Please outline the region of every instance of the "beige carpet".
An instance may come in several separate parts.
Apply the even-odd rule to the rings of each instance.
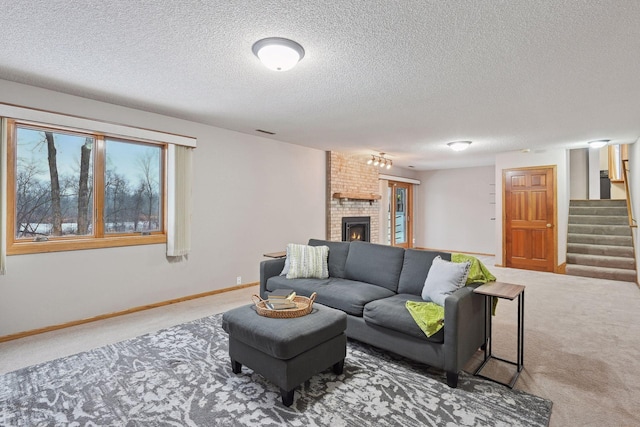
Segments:
[[[515,387],[554,401],[550,426],[640,426],[640,291],[636,284],[493,267],[493,258],[481,258],[499,280],[525,285],[525,367]],[[238,305],[250,302],[250,295],[257,292],[255,287],[191,301],[0,344],[0,374],[23,367],[130,338],[165,327],[225,311]],[[517,303],[500,300],[494,320],[494,354],[515,361]],[[483,371],[485,375],[507,380],[516,368],[492,361]],[[467,370],[472,372],[481,361],[479,357],[468,364]]]
[[[640,426],[640,289],[632,283],[502,268],[490,267],[494,275],[501,281],[525,285],[525,335],[524,370],[514,387],[554,401],[551,426]],[[516,337],[517,303],[501,300],[498,304],[496,315],[493,320],[494,354],[516,361]],[[491,366],[481,371],[485,375],[492,375],[504,381],[510,378],[516,367],[491,361]],[[468,365],[469,371],[479,364],[479,360]]]

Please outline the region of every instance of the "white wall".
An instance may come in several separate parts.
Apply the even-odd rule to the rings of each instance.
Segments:
[[[574,149],[570,150],[570,199],[585,200],[589,198],[589,151],[586,147],[581,149]]]
[[[600,182],[600,170],[605,170],[609,167],[605,166],[605,169],[601,169],[602,167],[602,155],[601,157],[602,149],[588,149],[589,166],[588,173],[588,192],[590,200],[599,200],[601,195]]]
[[[495,179],[497,189],[496,194],[495,253],[496,265],[503,265],[502,249],[503,234],[502,213],[503,206],[502,193],[502,178],[503,170],[508,169],[538,166],[556,166],[557,212],[557,222],[556,227],[558,243],[557,249],[558,253],[558,265],[563,264],[566,260],[569,196],[569,159],[568,150],[548,150],[532,151],[527,153],[517,152],[504,153],[496,156]]]
[[[379,230],[378,243],[388,245],[390,244],[389,233],[389,202],[388,185],[389,181],[381,179],[379,181],[379,190],[381,197],[379,204],[380,207],[379,212]]]
[[[495,220],[494,197],[491,193],[495,192],[495,175],[493,166],[471,168],[422,171],[417,175],[421,183],[416,189],[418,203],[415,204],[415,212],[416,246],[450,251],[492,254],[496,248],[494,226]]]
[[[405,168],[398,168],[394,167],[389,170],[384,169],[383,171],[381,168],[380,174],[383,175],[395,176],[400,177],[414,179],[419,179],[419,171],[411,169]]]
[[[180,297],[234,286],[239,275],[244,283],[259,281],[259,264],[263,253],[281,250],[290,242],[305,243],[310,237],[325,238],[325,152],[164,116],[98,102],[0,80],[0,102],[9,103],[196,137],[199,143],[195,153],[194,202],[192,249],[187,262],[168,263],[164,245],[156,245],[15,256],[7,258],[7,275],[0,277],[0,336],[30,330]]]
[[[629,188],[632,214],[632,218],[638,223],[640,212],[640,138],[634,143],[629,145],[628,150],[629,161],[628,165],[629,171]],[[640,256],[638,256],[638,248],[640,248],[640,233],[638,233],[638,228],[632,228],[632,232],[636,251],[636,269],[637,273],[640,273]],[[638,279],[640,283],[640,275]]]
[[[617,183],[611,183],[610,198],[612,199],[616,199],[621,200],[626,199],[626,192],[625,188],[624,183],[620,183],[616,182]]]
[[[606,145],[594,151],[598,151],[598,166],[599,170],[609,170],[609,145]]]

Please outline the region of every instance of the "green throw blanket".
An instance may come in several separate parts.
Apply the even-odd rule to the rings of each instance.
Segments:
[[[463,262],[470,261],[471,264],[466,284],[475,283],[485,283],[496,281],[496,277],[492,275],[482,262],[473,256],[457,253],[452,253],[452,262]],[[498,297],[494,297],[492,301],[492,315],[495,316],[496,309],[498,301]]]
[[[414,320],[428,338],[438,332],[444,325],[444,307],[432,302],[407,301],[405,305]],[[452,262],[462,262],[471,261],[469,273],[466,284],[475,283],[486,283],[496,281],[496,277],[491,274],[481,261],[472,256],[458,253],[452,254]],[[495,315],[495,312],[498,298],[493,298],[492,314]]]
[[[432,302],[407,301],[405,305],[414,320],[425,334],[429,337],[438,332],[444,326],[444,307]]]
[[[491,274],[481,261],[476,258],[472,256],[467,255],[458,253],[453,253],[451,258],[452,262],[462,263],[463,262],[470,261],[471,265],[469,270],[469,274],[467,279],[466,284],[475,283],[485,283],[489,282],[496,281],[496,277]]]

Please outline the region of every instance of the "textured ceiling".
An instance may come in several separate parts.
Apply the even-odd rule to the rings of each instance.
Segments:
[[[402,0],[304,2],[300,1],[104,0],[11,0],[3,2],[0,17],[0,78],[257,135],[256,128],[276,132],[274,139],[316,148],[369,154],[384,151],[398,165],[418,170],[493,164],[494,153],[520,149],[544,150],[552,147],[583,148],[588,140],[605,138],[622,144],[636,141],[640,135],[640,0],[585,1],[577,0],[446,1]],[[281,74],[262,67],[250,48],[255,41],[268,36],[288,37],[303,45],[307,54],[295,69]],[[456,153],[446,148],[446,142],[462,139],[474,141],[466,152]]]

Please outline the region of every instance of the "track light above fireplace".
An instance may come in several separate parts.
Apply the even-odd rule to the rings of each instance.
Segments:
[[[389,159],[385,157],[385,153],[379,153],[379,155],[371,155],[371,157],[367,162],[367,164],[375,166],[380,166],[378,167],[383,168],[390,169],[392,165],[392,160]]]

